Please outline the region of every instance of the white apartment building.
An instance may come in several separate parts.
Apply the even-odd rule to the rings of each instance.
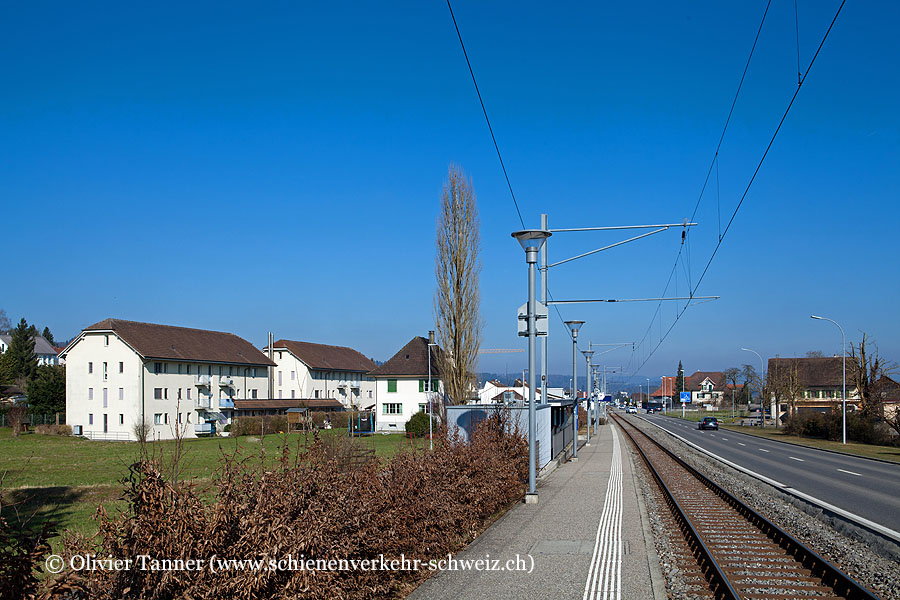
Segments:
[[[39,366],[49,366],[61,364],[56,350],[43,336],[38,335],[33,338],[35,343],[34,352]],[[11,342],[11,335],[0,334],[0,353],[5,353]]]
[[[367,375],[377,365],[353,348],[281,339],[273,343],[272,357],[276,365],[273,375],[273,400],[306,399],[337,399],[346,408],[365,409],[372,409],[375,404],[375,380]],[[262,350],[268,356],[268,346]]]
[[[430,346],[429,338],[416,336],[387,362],[370,371],[369,375],[376,380],[376,432],[404,432],[406,422],[417,412],[426,410],[430,397],[438,407],[443,388],[437,368],[437,346]],[[430,360],[431,387],[429,390],[429,352]]]
[[[66,362],[66,418],[75,433],[94,439],[137,440],[136,426],[143,422],[148,428],[148,439],[171,439],[179,430],[185,438],[217,433],[226,422],[236,399],[268,398],[268,368],[275,364],[246,340],[229,333],[113,319],[106,319],[84,329],[63,351]]]

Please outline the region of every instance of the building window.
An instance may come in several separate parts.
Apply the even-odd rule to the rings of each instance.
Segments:
[[[253,399],[257,399],[257,395],[258,391],[257,389],[252,389],[251,392],[251,398]]]
[[[124,400],[124,389],[120,387],[118,391],[118,399],[120,400]]]
[[[154,425],[158,425],[162,424],[162,415],[161,413],[157,413],[155,414],[154,415]]]
[[[124,416],[123,414],[119,414],[119,425],[124,425]]]
[[[383,406],[383,415],[402,415],[402,403],[385,403]]]
[[[92,366],[92,362],[88,362],[88,374],[92,374],[93,371]]]
[[[108,375],[108,363],[103,361],[102,366],[102,375],[103,381],[107,381]]]
[[[388,379],[387,382],[387,392],[392,393],[396,393],[397,391],[397,380],[395,379]]]
[[[191,374],[191,366],[190,364],[186,364],[185,366],[186,374]]]
[[[164,416],[164,424],[168,424],[169,422],[168,413],[165,413]]]
[[[278,393],[278,398],[281,399],[283,398],[283,394],[282,390],[279,390]]]
[[[314,398],[318,399],[319,397],[319,391],[317,388],[314,392]]]
[[[294,381],[295,379],[295,371],[291,371],[290,373],[290,377],[291,381]]]
[[[124,362],[119,361],[119,372],[120,374],[124,372]]]
[[[294,399],[295,397],[295,390],[292,389],[291,392],[291,398]]]
[[[103,388],[103,406],[105,409],[108,405],[108,388]]]
[[[154,374],[161,374],[163,371],[163,363],[159,362],[155,362],[157,363],[154,363]]]
[[[178,388],[177,391],[177,400],[179,400],[179,402],[182,398],[182,388]]]
[[[109,346],[109,335],[105,335],[104,338],[105,338],[104,343],[105,346]]]
[[[372,392],[370,389],[368,392],[368,398],[371,399],[372,397]]]
[[[88,421],[89,425],[93,425],[93,415],[92,413],[88,415]]]
[[[255,367],[251,369],[251,375],[252,377],[256,377],[257,375],[257,370]]]
[[[163,392],[162,388],[154,388],[154,399],[159,400],[163,399]]]
[[[187,388],[187,400],[191,400],[191,388]]]
[[[426,404],[424,403],[419,403],[419,412],[425,412],[426,410]]]

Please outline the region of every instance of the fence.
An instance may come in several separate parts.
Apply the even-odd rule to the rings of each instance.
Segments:
[[[25,417],[25,422],[29,423],[30,426],[41,425],[59,424],[60,425],[66,424],[65,417],[65,413],[56,413],[52,414],[27,414]],[[11,425],[5,413],[0,413],[0,426],[5,427]]]

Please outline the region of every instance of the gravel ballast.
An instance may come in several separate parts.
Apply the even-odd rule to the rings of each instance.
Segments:
[[[718,484],[739,498],[749,506],[802,542],[884,600],[900,600],[900,563],[895,559],[897,549],[886,546],[883,542],[871,543],[844,522],[834,520],[808,504],[713,459],[657,428],[638,419],[628,418],[630,422]],[[643,466],[635,471],[644,492],[661,566],[670,598],[689,599],[699,597],[688,589],[680,578],[674,557],[673,545],[659,512],[669,510],[640,456],[636,455],[634,460]]]

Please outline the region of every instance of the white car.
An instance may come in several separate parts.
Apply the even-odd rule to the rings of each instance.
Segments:
[[[636,407],[630,406],[629,405],[626,409],[626,414],[635,414],[638,412],[637,411]]]

